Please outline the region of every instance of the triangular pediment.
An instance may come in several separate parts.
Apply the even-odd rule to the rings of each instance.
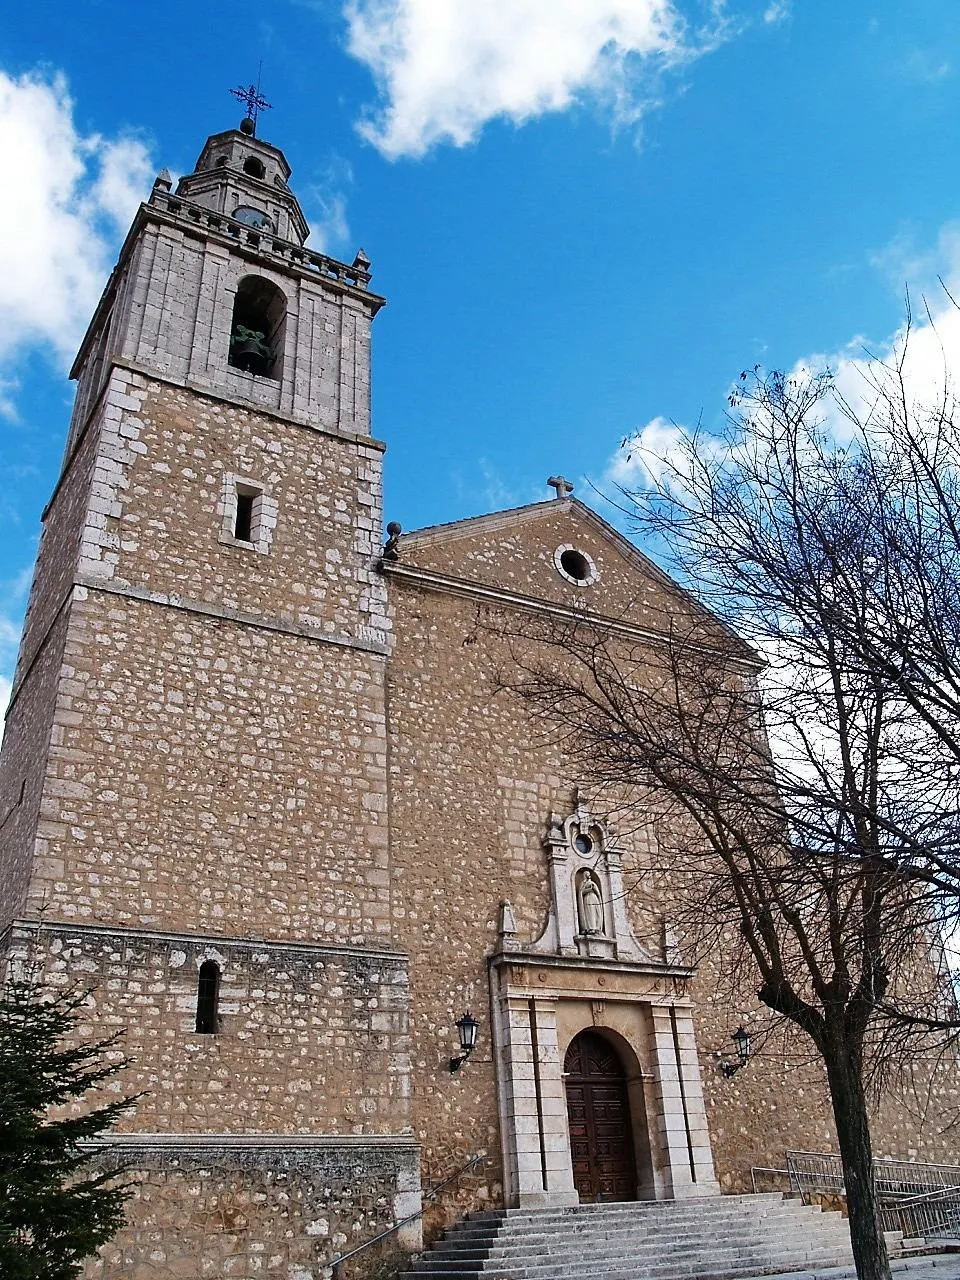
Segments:
[[[746,661],[758,661],[752,650],[637,547],[594,511],[573,497],[565,497],[418,530],[400,537],[399,564],[502,591],[506,595],[544,601],[660,633],[682,615],[714,632],[717,643],[734,646]]]

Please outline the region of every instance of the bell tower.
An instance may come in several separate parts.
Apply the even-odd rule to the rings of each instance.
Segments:
[[[57,983],[82,982],[90,991],[90,1035],[125,1029],[125,1091],[144,1094],[116,1140],[123,1159],[156,1183],[202,1175],[229,1195],[240,1160],[274,1212],[276,1161],[295,1178],[322,1179],[337,1206],[322,1219],[333,1234],[363,1179],[378,1187],[387,1220],[404,1217],[419,1200],[419,1155],[408,1133],[407,960],[392,944],[386,767],[385,674],[390,629],[380,569],[382,445],[370,435],[370,327],[384,300],[370,290],[370,263],[361,250],[349,265],[312,250],[284,153],[244,125],[208,137],[194,169],[175,186],[163,170],[137,214],[71,371],[78,384],[63,466],[47,509],[0,761],[0,927],[5,955]],[[330,1254],[315,1224],[287,1239],[291,1266]]]

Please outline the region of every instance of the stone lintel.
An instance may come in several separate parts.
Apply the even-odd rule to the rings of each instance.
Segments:
[[[643,1001],[655,1004],[674,1005],[679,1009],[692,1010],[692,1004],[687,995],[687,986],[695,971],[686,967],[611,960],[596,957],[552,956],[510,951],[498,953],[489,958],[490,969],[497,975],[501,997],[508,999],[552,1000],[570,998],[622,1001]]]

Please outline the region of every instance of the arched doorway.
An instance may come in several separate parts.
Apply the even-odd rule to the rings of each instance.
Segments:
[[[582,1031],[571,1041],[564,1060],[565,1087],[569,1125],[574,1184],[582,1202],[635,1200],[637,1196],[637,1175],[626,1071],[618,1053],[608,1041],[594,1031]]]

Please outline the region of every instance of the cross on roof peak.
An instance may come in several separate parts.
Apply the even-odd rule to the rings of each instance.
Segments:
[[[562,475],[548,477],[547,485],[556,489],[556,499],[563,499],[573,492],[574,488],[573,484],[565,479]]]
[[[246,106],[246,115],[245,119],[251,122],[251,134],[255,136],[258,117],[261,110],[271,109],[271,105],[262,95],[260,91],[259,74],[257,85],[251,84],[247,88],[239,87],[230,90],[231,94]]]

